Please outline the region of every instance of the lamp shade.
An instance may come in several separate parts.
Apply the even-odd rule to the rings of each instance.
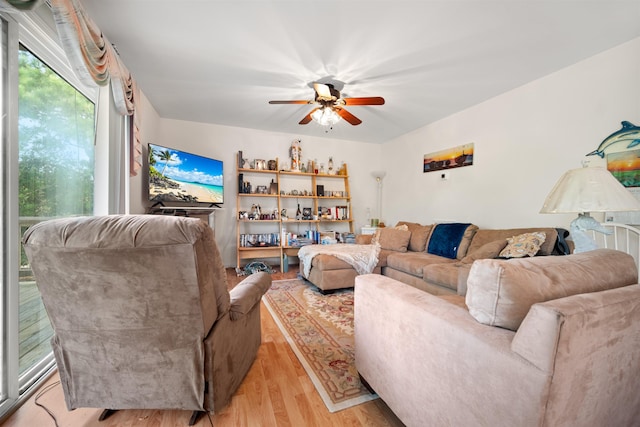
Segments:
[[[607,169],[600,167],[586,167],[567,171],[559,180],[546,198],[540,213],[578,213],[640,210],[640,203]]]

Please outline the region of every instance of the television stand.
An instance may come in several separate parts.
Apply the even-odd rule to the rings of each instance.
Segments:
[[[156,202],[155,204],[148,208],[148,213],[156,215],[167,215],[176,216],[195,217],[207,222],[214,232],[215,234],[215,211],[221,208],[220,205],[212,203],[210,206],[166,206],[161,202]]]
[[[183,209],[208,209],[213,208],[222,209],[221,205],[217,203],[210,203],[207,208],[203,207],[169,207],[165,206],[164,202],[162,201],[157,201],[149,208],[151,209],[155,208],[160,205],[160,209],[167,209],[171,210],[176,209],[176,210]]]

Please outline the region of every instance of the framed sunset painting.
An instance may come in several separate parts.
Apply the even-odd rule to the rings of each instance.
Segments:
[[[607,169],[611,172],[614,177],[626,187],[640,187],[640,150],[627,151],[607,154]]]
[[[423,172],[428,172],[473,165],[474,147],[474,143],[467,143],[469,144],[462,145],[441,151],[425,154],[423,158]]]

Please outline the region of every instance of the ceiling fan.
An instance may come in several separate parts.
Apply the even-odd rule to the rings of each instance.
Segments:
[[[386,101],[381,97],[372,97],[342,98],[339,91],[331,84],[317,83],[312,83],[315,91],[315,96],[313,100],[269,101],[269,104],[306,104],[315,105],[317,106],[298,123],[302,125],[308,124],[312,119],[323,125],[332,125],[338,122],[341,118],[353,125],[358,125],[363,122],[344,108],[346,106],[383,105]]]

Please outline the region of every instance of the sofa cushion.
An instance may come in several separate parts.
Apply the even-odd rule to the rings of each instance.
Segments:
[[[454,260],[422,252],[409,252],[403,253],[395,252],[388,255],[387,260],[387,266],[400,271],[422,278],[423,276],[423,269],[426,265],[446,263],[454,263]]]
[[[562,256],[554,256],[498,260],[493,259],[479,260],[473,263],[467,282],[466,303],[472,316],[479,322],[484,324],[517,330],[533,304],[581,293],[593,292],[616,288],[637,283],[638,271],[633,257],[625,253],[611,249],[600,249],[577,254]]]
[[[458,295],[437,295],[437,297],[457,306],[466,310],[468,310],[468,308],[465,303],[465,299],[464,296]]]
[[[311,262],[313,268],[317,268],[324,271],[329,270],[352,269],[353,267],[348,263],[332,255],[326,254],[318,254],[314,256]]]
[[[460,262],[447,263],[431,264],[423,267],[423,280],[429,283],[445,287],[457,291],[458,285],[458,277],[460,268],[463,264]]]
[[[526,228],[504,229],[479,229],[474,235],[469,247],[468,252],[471,253],[485,244],[493,241],[505,239],[521,234],[526,233],[541,231],[546,234],[546,238],[540,249],[539,255],[550,255],[554,249],[558,234],[556,228],[540,228]]]
[[[457,259],[459,252],[462,258],[467,251],[470,242],[478,226],[466,223],[444,223],[435,225],[432,232],[427,245],[427,252],[431,254],[453,259]]]
[[[406,225],[411,233],[411,236],[408,248],[409,251],[422,252],[426,250],[426,245],[434,225],[423,225],[416,223],[401,221],[396,225]]]
[[[541,246],[545,241],[547,235],[543,232],[539,231],[538,232],[526,233],[506,239],[507,245],[499,254],[500,257],[509,258],[519,258],[527,256],[531,257],[536,255],[539,251]]]
[[[456,257],[460,261],[468,252],[468,250],[475,235],[479,228],[478,226],[471,224],[466,230],[460,243]]]
[[[456,291],[458,295],[466,296],[467,291],[467,284],[469,275],[471,270],[472,264],[464,263],[460,262],[458,269],[458,282]]]
[[[409,242],[412,233],[408,230],[404,230],[395,228],[381,228],[378,237],[378,242],[380,245],[381,249],[386,249],[401,252],[406,252]]]
[[[385,249],[381,249],[378,255],[378,263],[375,268],[381,267],[379,268],[386,267],[387,265],[387,260],[389,255],[395,252],[390,250]]]
[[[356,237],[355,244],[372,244],[372,240],[374,236],[373,234],[357,234]]]
[[[496,241],[489,242],[474,250],[468,252],[466,256],[460,261],[466,264],[470,264],[479,259],[489,259],[497,257],[507,244],[507,239],[494,240]]]
[[[380,234],[381,234],[383,230],[387,230],[394,229],[399,230],[408,231],[408,226],[405,224],[399,224],[401,225],[397,225],[394,227],[387,227],[377,228],[371,239],[371,244],[379,243]]]

